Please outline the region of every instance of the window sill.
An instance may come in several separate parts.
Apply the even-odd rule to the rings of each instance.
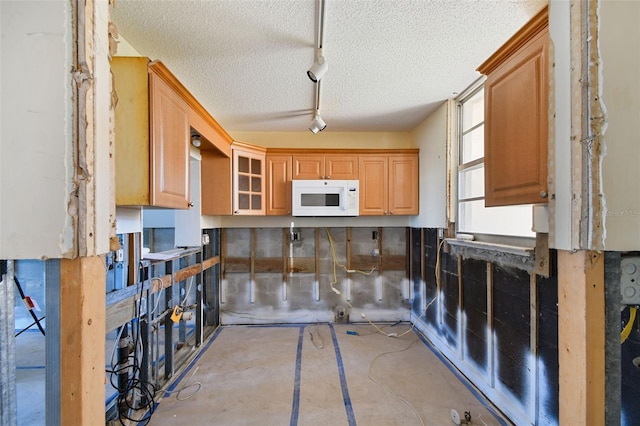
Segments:
[[[530,273],[534,271],[535,266],[536,252],[535,247],[528,247],[478,241],[449,238],[444,240],[450,247],[452,255],[460,255],[465,258],[471,258],[485,261],[497,264],[501,266],[515,268],[524,270]]]

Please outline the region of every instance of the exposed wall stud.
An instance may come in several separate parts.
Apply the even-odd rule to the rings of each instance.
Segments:
[[[5,425],[15,425],[17,422],[17,409],[15,363],[15,344],[14,329],[15,325],[14,308],[15,307],[13,273],[13,261],[0,260],[0,408],[0,424]]]
[[[529,298],[530,302],[530,350],[531,356],[530,387],[533,391],[529,392],[529,412],[530,418],[535,419],[539,398],[539,392],[536,390],[539,389],[538,366],[538,354],[539,338],[538,334],[539,328],[539,309],[538,286],[538,278],[536,274],[530,273],[530,294]]]
[[[47,332],[45,338],[45,353],[46,359],[45,366],[47,366],[45,373],[45,401],[46,425],[51,426],[61,426],[61,378],[62,374],[60,366],[61,364],[61,311],[60,260],[47,260],[45,264],[45,301],[46,305],[45,309],[47,317]]]
[[[604,253],[589,251],[573,252],[558,250],[558,321],[560,325],[558,338],[560,399],[559,424],[605,424],[605,359],[604,351],[605,341],[605,324]]]

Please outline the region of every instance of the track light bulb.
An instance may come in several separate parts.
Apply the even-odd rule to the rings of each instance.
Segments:
[[[326,128],[326,124],[323,119],[322,119],[318,113],[316,113],[312,122],[309,128],[310,131],[315,134],[325,129]]]
[[[192,141],[191,141],[193,146],[197,148],[198,148],[201,146],[201,142],[200,135],[196,135],[198,134],[192,136]]]
[[[307,72],[308,77],[315,83],[316,83],[324,76],[328,69],[328,65],[323,56],[318,56],[317,60]]]

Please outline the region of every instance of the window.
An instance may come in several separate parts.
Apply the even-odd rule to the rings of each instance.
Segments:
[[[457,232],[474,234],[499,235],[522,237],[534,237],[532,230],[532,205],[523,205],[485,208],[484,203],[484,89],[482,85],[476,84],[458,98],[459,146],[458,179],[458,215]]]

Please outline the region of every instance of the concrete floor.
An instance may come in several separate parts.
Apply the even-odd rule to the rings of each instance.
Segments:
[[[220,328],[209,343],[160,400],[150,424],[156,426],[181,424],[190,425],[385,425],[452,425],[451,410],[456,409],[462,417],[465,411],[470,411],[473,425],[506,425],[511,424],[493,408],[418,335],[413,330],[402,336],[411,326],[404,324],[382,328],[387,333],[397,333],[401,337],[388,337],[377,332],[369,325],[337,324],[262,326],[233,326]]]

